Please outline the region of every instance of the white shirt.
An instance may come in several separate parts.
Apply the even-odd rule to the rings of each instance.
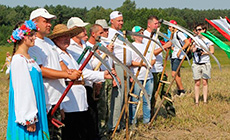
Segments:
[[[132,44],[143,54],[145,50],[146,46],[144,43],[139,43],[133,42]],[[139,79],[137,80],[145,80],[145,77],[147,69],[145,67],[141,67],[140,73],[139,74],[137,78]],[[140,62],[142,60],[140,56],[133,52],[132,55],[132,61],[136,62]],[[134,74],[135,76],[139,67],[131,67],[134,72]],[[146,57],[149,61],[150,59],[151,52],[149,50],[146,55]],[[147,79],[153,78],[152,74],[150,73],[149,72]],[[155,55],[154,57],[151,59],[155,59]]]
[[[155,55],[156,59],[156,62],[153,66],[151,70],[151,72],[155,73],[162,72],[163,70],[163,56],[162,52],[160,53],[156,56]],[[144,31],[144,35],[150,37],[151,33],[146,30]],[[151,41],[151,43],[149,47],[150,53],[151,53],[153,47],[153,43],[155,42]],[[149,40],[144,38],[143,37],[143,41],[145,45],[146,46]],[[156,49],[160,48],[160,46],[156,44],[155,49],[156,51]],[[152,38],[153,39],[155,39],[156,34],[154,34]],[[157,42],[160,43],[159,39],[157,37]]]
[[[86,66],[87,70],[88,69],[90,70],[86,73],[83,73],[85,84],[85,86],[88,86],[93,87],[93,82],[102,82],[105,81],[101,79],[104,79],[104,72],[100,72],[96,73],[93,71],[92,72],[91,60]],[[72,55],[75,60],[76,62],[77,60],[81,54],[84,48],[81,48],[75,41],[71,39],[69,47],[67,49],[68,52]],[[89,55],[86,54],[84,58],[82,60],[80,65],[84,62],[85,58]],[[91,80],[87,80],[86,76],[87,77],[91,77]],[[98,77],[100,77],[100,80],[98,81]],[[86,47],[86,44],[85,45]]]
[[[37,37],[35,41],[35,46],[31,47],[28,52],[31,57],[32,58],[39,64],[37,65],[41,65],[44,67],[56,70],[62,71],[60,64],[60,61],[62,61],[59,56],[58,54],[56,45],[48,38],[44,37],[44,40]],[[45,78],[44,76],[43,80],[44,84],[44,88],[46,96],[46,104],[48,111],[51,107],[51,105],[55,105],[58,101],[60,98],[66,87],[64,79],[53,79]],[[64,102],[70,99],[67,98],[69,97],[65,97],[63,101]]]
[[[173,36],[172,42],[173,41],[179,46],[181,46],[181,49],[185,43],[185,42],[183,41],[187,39],[185,35],[181,32],[180,31],[176,31]],[[174,46],[174,49],[172,53],[172,59],[178,58],[177,56],[177,52],[178,53],[180,49],[176,46]],[[179,58],[179,59],[183,59],[184,55],[183,51],[182,53],[181,51]],[[177,39],[177,35],[180,40],[180,43],[179,40]]]
[[[122,63],[123,61],[123,47],[122,47],[118,45],[114,45],[114,54]],[[123,36],[123,34],[120,30],[118,31],[112,28],[109,28],[108,39],[109,39],[111,40],[114,36],[117,32],[118,33]],[[127,48],[126,50],[126,65],[129,66],[131,65],[131,53]],[[115,42],[120,43],[118,44],[122,44],[124,43],[117,38]]]
[[[213,42],[212,42],[208,39],[206,38],[202,40],[202,38],[201,40],[198,36],[194,37],[196,38],[200,45],[201,43],[203,47],[204,45],[206,49],[209,50],[210,48],[210,46],[214,45]],[[199,64],[200,63],[205,63],[210,62],[210,58],[208,54],[206,55],[201,55],[200,60]],[[196,52],[194,52],[194,56],[197,62],[199,61],[198,53]],[[196,44],[195,43],[195,47],[201,49],[206,53],[208,53],[200,47]],[[193,63],[195,63],[194,57],[193,59]]]

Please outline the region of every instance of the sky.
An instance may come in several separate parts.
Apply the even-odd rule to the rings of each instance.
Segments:
[[[36,6],[43,7],[46,5],[54,5],[52,6],[60,5],[64,5],[72,7],[82,8],[86,7],[89,11],[92,7],[101,6],[107,9],[108,8],[114,9],[121,6],[122,4],[125,0],[0,0],[0,4],[2,5],[6,5],[12,7],[19,5],[21,6],[26,5],[30,7],[34,7]],[[230,5],[230,0],[132,0],[130,1],[135,1],[137,9],[138,8],[166,8],[173,7],[182,9],[185,8],[189,8],[201,10],[202,9],[229,9]]]

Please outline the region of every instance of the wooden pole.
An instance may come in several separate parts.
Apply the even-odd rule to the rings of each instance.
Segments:
[[[115,135],[115,133],[118,127],[120,122],[125,109],[125,106],[123,106],[123,107],[120,114],[119,118],[114,130],[112,135],[111,138],[112,139]],[[151,40],[149,40],[145,50],[143,56],[146,56],[147,53],[151,42]],[[132,82],[132,85],[129,91],[129,95],[133,93],[132,92],[134,88],[135,82]],[[135,76],[138,77],[141,67],[138,67],[138,68],[137,72]],[[152,37],[154,33],[153,31],[150,36],[152,39]],[[140,65],[144,64],[143,63],[143,60],[141,60]],[[130,100],[130,96],[128,99],[128,103]]]
[[[124,93],[125,107],[125,114],[126,128],[126,140],[129,140],[128,123],[129,123],[128,120],[129,122],[128,117],[128,96],[127,92],[128,94],[127,87],[128,89],[127,84],[127,75],[125,69],[124,71]],[[123,62],[125,66],[126,64],[126,58],[127,60],[126,55],[126,48],[123,48]],[[123,32],[124,36],[125,39],[126,37],[126,36],[125,32]]]
[[[71,88],[74,83],[74,80],[72,80],[67,87],[60,98],[57,103],[51,111],[50,116],[49,114],[49,118],[53,124],[59,128],[60,127],[64,125],[57,120],[53,118],[53,116],[56,111],[60,105],[64,98],[67,94],[68,92]],[[89,61],[93,55],[94,52],[98,47],[98,45],[95,45],[94,48],[94,51],[92,51],[91,51],[83,63],[79,69],[81,71],[82,71]],[[57,123],[59,124],[61,126],[57,126]],[[56,123],[54,122],[58,122]]]
[[[182,64],[184,61],[186,57],[184,56],[181,61],[176,71],[175,75],[170,83],[170,84],[166,92],[166,96],[169,92],[169,90],[170,90],[173,83],[174,82],[177,75],[179,71],[181,66],[182,66]],[[156,115],[157,115],[159,111],[161,106],[165,100],[165,98],[163,98],[159,104],[159,106],[156,111],[150,122],[148,127],[151,128],[153,122],[156,117]],[[187,54],[189,52],[191,45],[190,45],[187,50],[186,53]]]
[[[165,57],[163,69],[161,75],[160,80],[161,82],[163,79],[164,75],[167,63],[168,56],[170,51],[170,49],[167,49],[166,56]],[[159,83],[157,90],[155,94],[155,100],[157,100],[158,95],[162,84],[160,81]],[[154,109],[153,107],[152,109]]]

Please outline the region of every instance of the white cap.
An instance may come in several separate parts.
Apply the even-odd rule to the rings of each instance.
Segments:
[[[123,16],[121,12],[117,11],[113,11],[110,15],[110,20],[113,19],[117,18],[118,17]]]
[[[84,27],[90,23],[84,22],[83,23],[83,19],[82,21],[79,17],[72,17],[68,20],[67,25],[67,26],[69,29],[75,27],[75,26],[80,27]]]
[[[102,26],[104,30],[105,29],[108,29],[109,27],[105,19],[99,19],[95,21],[95,24],[98,24]]]
[[[56,18],[56,16],[49,13],[46,9],[42,8],[39,8],[31,12],[30,16],[30,20],[32,20],[40,16],[46,18],[47,19],[51,19]]]

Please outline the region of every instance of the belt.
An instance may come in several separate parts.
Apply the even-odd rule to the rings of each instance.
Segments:
[[[80,80],[75,80],[73,84],[74,85],[84,85],[86,83],[82,80],[78,81]],[[68,84],[72,81],[65,81],[66,85],[70,85]]]
[[[196,63],[194,64],[201,65],[205,65],[207,63]]]

